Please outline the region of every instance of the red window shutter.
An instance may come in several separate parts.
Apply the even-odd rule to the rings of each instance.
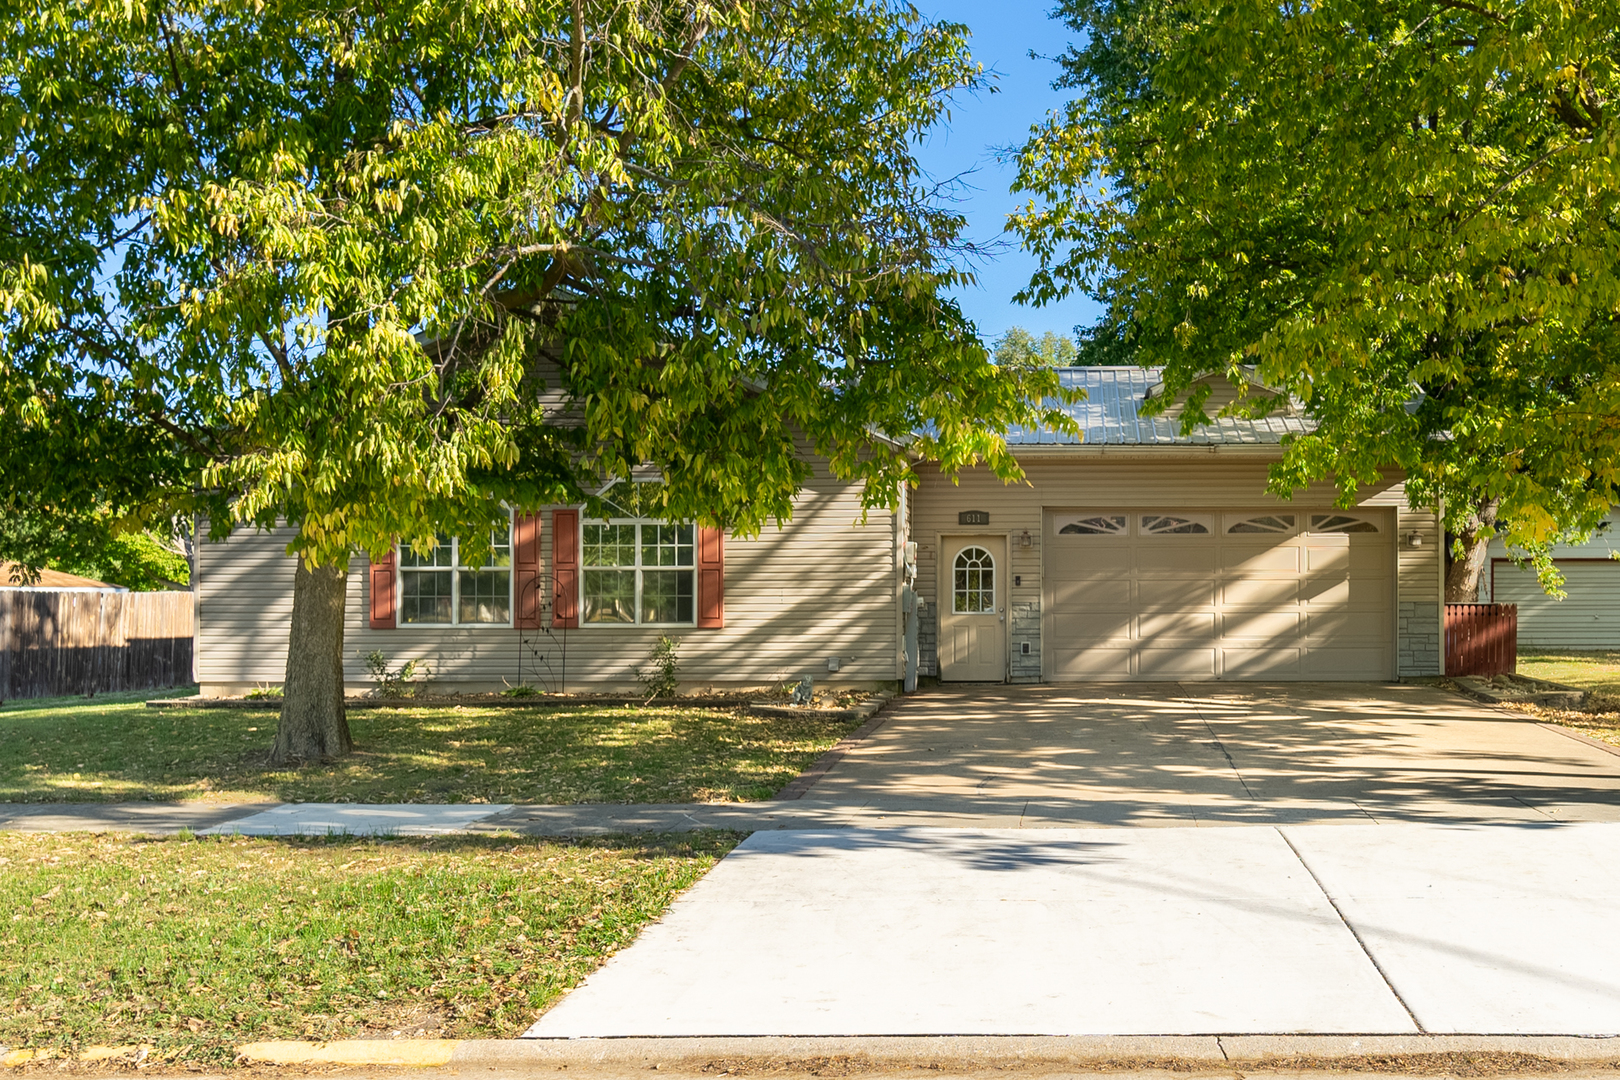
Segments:
[[[380,560],[371,561],[369,572],[370,604],[369,623],[371,629],[396,629],[396,602],[395,579],[396,551],[391,547],[388,554]]]
[[[724,628],[724,533],[720,528],[698,527],[698,628]]]
[[[579,512],[575,510],[558,510],[553,512],[553,572],[554,576],[553,627],[565,629],[578,628],[579,621]]]
[[[514,627],[518,629],[537,629],[541,628],[542,593],[540,541],[543,521],[539,514],[517,515],[514,523],[513,552]]]

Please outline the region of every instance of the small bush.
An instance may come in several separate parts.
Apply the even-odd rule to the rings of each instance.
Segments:
[[[254,700],[261,699],[280,698],[284,696],[284,688],[279,685],[260,685],[247,692],[245,698]]]
[[[637,670],[635,676],[647,693],[649,701],[655,698],[673,696],[678,686],[678,653],[679,641],[662,634],[650,653],[647,668]]]
[[[538,688],[526,683],[515,685],[510,685],[500,692],[502,697],[511,698],[527,698],[540,696],[541,692]]]
[[[431,674],[425,662],[415,660],[407,661],[396,671],[390,671],[387,656],[380,650],[374,650],[364,657],[369,672],[376,685],[371,692],[373,697],[416,697],[425,687],[417,685],[418,681],[431,678]]]

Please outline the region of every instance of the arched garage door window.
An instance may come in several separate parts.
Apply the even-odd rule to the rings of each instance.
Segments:
[[[978,546],[971,546],[961,550],[956,556],[953,569],[953,613],[990,613],[995,611],[995,562],[989,551]]]

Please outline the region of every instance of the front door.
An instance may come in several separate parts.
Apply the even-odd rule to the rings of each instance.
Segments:
[[[1005,544],[1002,537],[951,537],[943,541],[942,579],[940,591],[939,640],[940,677],[947,681],[1003,681],[1006,675]]]

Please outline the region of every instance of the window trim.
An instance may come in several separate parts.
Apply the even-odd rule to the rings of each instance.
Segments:
[[[395,545],[395,584],[395,628],[511,630],[515,624],[516,608],[515,521],[511,509],[507,511],[509,564],[505,567],[508,583],[508,619],[504,622],[459,622],[460,574],[462,570],[474,571],[504,568],[463,566],[460,561],[460,536],[451,536],[451,564],[447,567],[412,567],[405,564],[404,555],[410,545],[400,542]],[[404,595],[405,574],[442,571],[451,572],[451,622],[413,622],[405,620]]]
[[[1217,535],[1217,522],[1215,514],[1201,511],[1161,511],[1138,512],[1135,516],[1135,535],[1140,538],[1168,538],[1181,539],[1189,537],[1212,537]],[[1149,519],[1172,520],[1182,523],[1174,528],[1155,531],[1149,528]],[[1185,528],[1185,526],[1196,526],[1196,528]]]
[[[999,614],[999,562],[994,551],[984,544],[973,542],[963,546],[952,556],[949,577],[951,594],[948,615],[952,617],[970,617]],[[955,576],[959,568],[957,564],[968,552],[981,552],[988,561],[991,580],[990,589],[986,591],[981,584],[979,588],[964,590],[968,593],[978,593],[981,599],[987,591],[990,598],[990,609],[966,610],[956,610],[957,591]]]
[[[606,630],[661,629],[697,629],[700,608],[699,585],[699,528],[695,521],[668,521],[643,517],[588,518],[582,509],[579,516],[576,540],[579,554],[578,577],[578,629]],[[692,576],[692,620],[685,622],[642,622],[644,574],[647,569],[667,571],[684,571]],[[635,576],[634,590],[636,622],[589,621],[586,616],[588,594],[586,574],[593,570],[632,571]],[[634,547],[636,563],[634,567],[592,567],[585,560],[584,529],[590,525],[634,525],[637,529]],[[692,563],[688,566],[663,567],[659,566],[645,567],[642,562],[642,545],[640,529],[642,525],[689,527],[692,531]]]

